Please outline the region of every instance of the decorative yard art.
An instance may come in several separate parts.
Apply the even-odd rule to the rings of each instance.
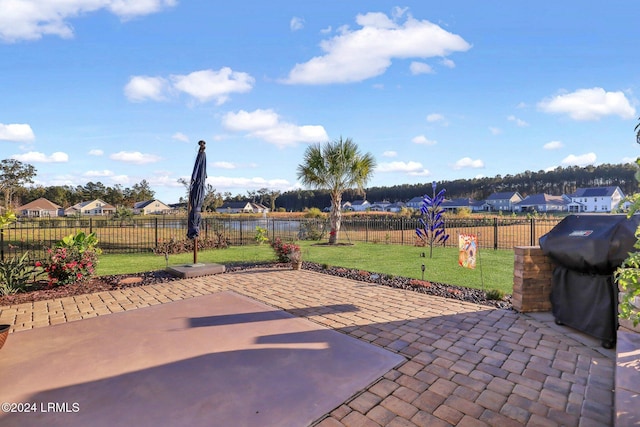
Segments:
[[[470,234],[459,234],[459,259],[458,261],[459,265],[466,268],[475,269],[476,265],[477,253],[477,236]]]
[[[416,235],[424,244],[429,246],[429,258],[433,257],[433,244],[441,244],[444,246],[450,235],[445,231],[444,210],[441,205],[444,202],[445,188],[436,194],[437,185],[435,181],[432,183],[433,197],[425,195],[423,199],[420,211],[421,212],[420,225],[416,230]]]

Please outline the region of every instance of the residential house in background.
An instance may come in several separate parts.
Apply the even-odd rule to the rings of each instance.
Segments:
[[[226,202],[215,210],[218,212],[221,213],[253,213],[253,209],[250,202],[246,201],[241,202],[237,202]]]
[[[406,208],[406,204],[402,202],[396,202],[385,206],[385,211],[387,212],[391,212],[395,213],[399,212],[404,208]]]
[[[259,203],[257,203],[246,201],[238,202],[234,201],[232,202],[226,202],[221,206],[216,209],[216,212],[221,213],[267,213],[269,209],[265,206]]]
[[[515,204],[520,202],[524,199],[518,192],[501,192],[499,193],[495,193],[489,196],[486,200],[484,208],[486,210],[497,212],[500,211],[506,212],[510,212],[514,211]]]
[[[358,212],[362,212],[367,210],[367,209],[371,207],[371,203],[366,200],[355,200],[350,203],[350,210]]]
[[[133,207],[133,213],[136,214],[148,215],[149,214],[160,214],[164,215],[168,214],[175,213],[174,209],[160,201],[156,199],[151,199],[153,200],[149,200],[135,203]]]
[[[96,199],[96,200],[78,203],[64,210],[64,216],[73,216],[77,215],[82,216],[109,216],[114,215],[116,211],[115,207],[105,202],[100,199]]]
[[[17,216],[35,218],[48,218],[61,216],[63,213],[62,207],[52,202],[45,198],[40,198],[35,200],[17,208],[16,211]]]
[[[548,212],[567,212],[570,201],[570,199],[565,196],[555,196],[544,193],[540,194],[529,195],[519,202],[514,204],[514,210],[522,212],[539,212],[543,213]]]
[[[264,205],[260,203],[257,203],[251,202],[251,206],[253,210],[253,213],[267,213],[269,212],[269,208],[268,208]]]
[[[485,202],[481,201],[477,201],[473,199],[469,198],[455,198],[457,199],[446,200],[446,198],[440,206],[446,211],[457,212],[461,209],[468,209],[472,212],[477,212],[482,211]]]
[[[406,202],[406,207],[419,210],[422,206],[423,201],[424,197],[422,196],[416,196]]]
[[[371,203],[371,204],[368,208],[369,211],[376,212],[383,212],[387,209],[385,208],[391,204],[388,202],[384,201],[382,202],[377,202]]]
[[[610,212],[618,207],[622,200],[625,196],[621,189],[617,186],[609,186],[607,187],[579,188],[572,194],[568,195],[571,200],[568,207],[570,212],[580,213],[581,212]]]

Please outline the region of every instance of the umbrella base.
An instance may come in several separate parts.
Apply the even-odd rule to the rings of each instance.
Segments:
[[[225,271],[225,266],[220,264],[206,263],[208,264],[199,263],[195,264],[185,264],[167,267],[166,271],[177,277],[184,278],[200,277],[203,276],[224,273]]]

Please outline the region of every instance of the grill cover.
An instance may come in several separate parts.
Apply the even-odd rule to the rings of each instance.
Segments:
[[[554,270],[552,291],[550,297],[553,315],[557,322],[579,330],[603,341],[603,345],[608,348],[616,341],[617,319],[617,294],[612,275],[597,275],[581,273],[559,266]]]
[[[626,258],[630,252],[635,250],[635,232],[640,222],[640,216],[612,215],[585,214],[587,215],[569,215],[548,233],[539,239],[541,250],[557,263],[553,276],[552,291],[550,297],[552,311],[557,323],[566,325],[601,339],[605,348],[612,348],[616,340],[618,299],[613,274]]]
[[[558,264],[579,272],[597,274],[612,274],[634,249],[636,229],[640,223],[640,216],[635,215],[628,219],[626,215],[608,214],[604,215],[594,214],[569,215],[538,240],[543,253],[548,255]]]

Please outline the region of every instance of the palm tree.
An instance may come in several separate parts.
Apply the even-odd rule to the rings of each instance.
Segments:
[[[331,229],[329,244],[335,244],[338,240],[341,222],[341,209],[342,195],[346,190],[356,187],[359,191],[363,191],[365,185],[372,176],[376,163],[371,153],[361,154],[356,144],[349,138],[343,140],[342,137],[332,142],[328,142],[323,145],[317,144],[308,147],[305,152],[303,164],[298,166],[297,176],[303,185],[318,189],[324,189],[329,191],[331,199],[331,208],[330,217]]]

